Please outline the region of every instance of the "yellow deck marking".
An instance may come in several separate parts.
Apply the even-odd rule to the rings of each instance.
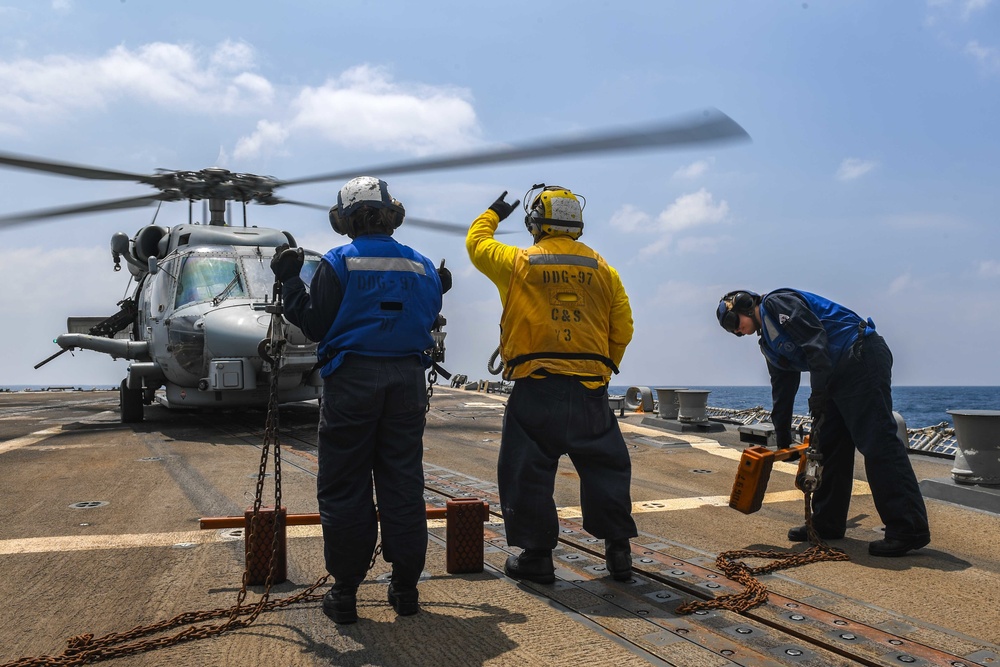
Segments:
[[[224,530],[195,530],[161,533],[76,536],[62,536],[0,540],[0,555],[73,551],[123,549],[157,547],[172,547],[179,544],[202,544],[228,541],[223,536]],[[322,537],[322,529],[320,525],[287,526],[287,539]],[[429,528],[445,527],[445,520],[434,519],[427,522]]]
[[[0,444],[0,454],[17,449],[32,445],[62,432],[62,426],[58,427],[53,427],[36,432],[20,438],[16,438]]]
[[[636,502],[632,504],[632,514],[687,510],[705,506],[724,507],[729,505],[729,495],[724,496],[701,496]],[[738,462],[743,451],[721,445],[717,442],[696,436],[677,435],[686,440],[695,440],[691,444],[692,448],[710,454]],[[763,504],[802,501],[803,493],[797,489],[765,493]],[[772,473],[779,472],[794,476],[797,472],[798,463],[780,461],[774,463]],[[583,510],[579,507],[564,507],[558,509],[558,515],[562,518],[580,518]],[[870,495],[870,487],[866,482],[855,479],[851,495]],[[735,477],[736,466],[731,471]]]

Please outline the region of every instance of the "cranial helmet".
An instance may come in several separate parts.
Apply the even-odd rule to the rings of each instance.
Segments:
[[[532,236],[537,238],[540,234],[565,234],[576,240],[582,235],[583,225],[582,211],[586,202],[585,198],[576,195],[561,186],[547,186],[543,184],[536,184],[528,191],[524,198],[526,215],[525,224]],[[533,192],[540,188],[541,192],[534,196],[529,207],[528,202]],[[583,198],[583,205],[579,200]]]
[[[720,324],[725,330],[738,336],[744,335],[738,332],[740,314],[753,317],[753,309],[760,302],[761,296],[749,290],[737,290],[728,293],[721,298],[717,308],[717,318]]]
[[[404,206],[389,194],[386,182],[375,177],[363,176],[348,181],[338,193],[337,204],[330,208],[329,217],[332,228],[338,233],[347,235],[354,239],[358,234],[381,231],[390,234],[402,224],[405,214]]]

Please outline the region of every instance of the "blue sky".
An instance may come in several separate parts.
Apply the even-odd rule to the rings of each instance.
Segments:
[[[763,292],[787,285],[823,294],[874,320],[895,354],[894,381],[908,385],[1000,384],[996,328],[1000,318],[1000,194],[1000,2],[992,0],[909,2],[502,2],[138,2],[134,0],[61,1],[0,4],[0,150],[138,173],[217,166],[284,179],[670,119],[714,106],[743,125],[753,142],[607,156],[570,158],[388,177],[390,189],[414,217],[469,223],[505,189],[519,198],[534,182],[558,183],[587,197],[584,239],[619,270],[630,295],[637,332],[614,383],[656,386],[767,384],[766,369],[752,339],[735,339],[718,328],[713,311],[721,294],[738,287]],[[151,220],[153,208],[62,219],[0,231],[0,302],[8,318],[0,330],[0,384],[117,384],[127,364],[87,350],[61,357],[37,372],[31,366],[51,354],[68,315],[110,315],[128,288],[126,272],[112,272],[109,239],[117,230],[132,235]],[[403,224],[396,237],[453,269],[456,287],[445,298],[447,369],[485,379],[487,359],[498,342],[499,301],[493,285],[470,266],[462,238],[408,228]],[[0,214],[151,193],[143,186],[0,169]],[[250,207],[250,224],[288,229],[305,246],[322,251],[340,243],[321,212],[293,207]],[[287,198],[330,204],[341,182],[282,189]],[[531,240],[516,214],[504,222],[508,242],[526,246]],[[177,203],[160,211],[158,224],[187,222],[187,206]]]

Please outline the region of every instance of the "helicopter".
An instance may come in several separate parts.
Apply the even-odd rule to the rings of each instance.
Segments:
[[[276,374],[279,403],[320,399],[323,382],[317,366],[316,346],[296,326],[273,316],[277,294],[269,264],[279,244],[298,245],[288,231],[247,225],[247,204],[302,206],[326,211],[330,207],[276,196],[277,189],[327,181],[343,181],[363,174],[394,175],[574,155],[673,148],[750,139],[745,130],[727,115],[711,108],[695,114],[643,126],[593,132],[578,136],[315,175],[287,180],[211,167],[196,171],[158,169],[153,174],[140,174],[0,152],[0,166],[92,180],[130,181],[152,187],[156,192],[139,196],[0,216],[0,229],[52,219],[188,201],[190,222],[169,227],[152,223],[142,226],[132,238],[122,231],[113,234],[110,243],[115,272],[120,270],[123,260],[134,284],[130,295],[118,303],[118,311],[109,317],[68,317],[67,331],[54,339],[60,350],[35,366],[36,370],[69,350],[91,350],[130,362],[119,387],[121,422],[142,422],[145,406],[158,402],[168,408],[264,407],[268,404],[272,377]],[[406,216],[405,225],[464,235],[468,226]],[[286,343],[278,360],[268,353],[271,322],[280,322]],[[307,286],[323,255],[305,248],[301,277]],[[432,334],[436,345],[428,353],[438,362],[444,358],[444,318],[439,318]],[[243,204],[243,226],[233,225],[229,215],[231,203]],[[202,224],[190,220],[193,202],[202,202],[207,218]]]

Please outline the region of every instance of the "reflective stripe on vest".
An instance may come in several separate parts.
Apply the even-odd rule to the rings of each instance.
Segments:
[[[415,261],[404,258],[392,257],[355,257],[345,257],[347,271],[388,271],[409,272],[426,275],[425,266]]]

